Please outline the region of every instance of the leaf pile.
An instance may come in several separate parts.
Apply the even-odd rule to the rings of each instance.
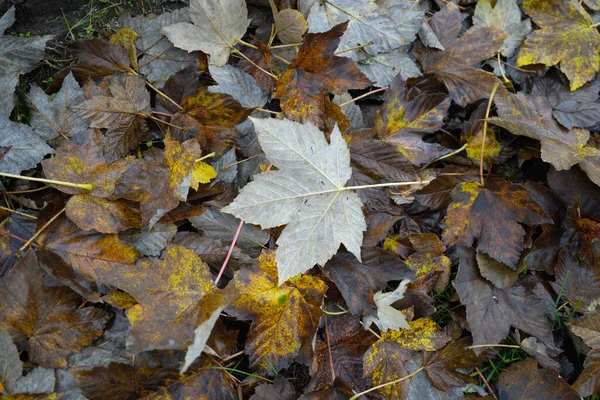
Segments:
[[[98,399],[332,399],[595,398],[600,395],[600,97],[600,6],[596,0],[394,1],[350,0],[298,1],[190,0],[189,6],[154,15],[121,16],[109,36],[67,43],[76,62],[56,72],[48,88],[31,81],[30,73],[40,65],[51,36],[0,36],[0,319],[0,397],[10,399],[49,398]],[[16,20],[12,7],[0,19],[0,33],[6,33]]]

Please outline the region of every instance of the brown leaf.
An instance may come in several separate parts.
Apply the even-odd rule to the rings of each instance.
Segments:
[[[36,232],[36,221],[26,217],[16,214],[8,214],[0,223],[0,229],[4,232],[0,232],[0,249],[2,249],[0,256],[0,280],[18,261],[16,254],[23,244],[22,240],[15,239],[16,236],[24,240],[28,240]],[[14,237],[9,236],[7,233],[14,235]]]
[[[508,35],[496,28],[476,26],[469,29],[460,38],[461,24],[461,14],[458,7],[452,3],[448,3],[445,7],[434,15],[429,22],[429,24],[445,49],[444,51],[418,46],[414,48],[413,52],[426,73],[436,74],[446,86],[452,99],[462,107],[483,98],[489,97],[493,87],[497,82],[500,86],[500,93],[505,90],[502,84],[493,74],[471,66],[487,58],[489,58],[499,51]]]
[[[389,87],[384,96],[384,103],[378,111],[374,122],[377,133],[379,137],[395,145],[395,139],[408,134],[421,135],[437,131],[443,124],[443,120],[451,102],[446,93],[430,92],[419,93],[408,89],[406,83],[402,78],[401,74],[398,74]]]
[[[459,244],[470,246],[476,239],[479,249],[495,259],[515,269],[523,248],[524,229],[520,226],[518,222],[530,225],[554,223],[551,219],[523,188],[505,181],[491,179],[486,181],[485,187],[474,181],[461,183],[452,191],[451,196],[453,201],[448,208],[447,214],[444,220],[445,228],[443,234],[444,243],[448,246]]]
[[[80,228],[84,230],[95,230],[101,233],[115,233],[132,228],[141,228],[141,215],[139,209],[134,203],[124,200],[120,200],[112,201],[92,196],[88,194],[80,194],[70,198],[65,207],[66,215]]]
[[[176,378],[176,372],[158,367],[151,367],[146,362],[136,367],[127,364],[113,363],[104,368],[98,367],[88,370],[76,370],[72,373],[75,375],[77,387],[82,390],[86,397],[92,400],[118,399],[129,400],[138,399],[143,396],[153,392],[165,384],[166,380]]]
[[[460,264],[457,277],[453,283],[458,293],[461,302],[466,308],[466,315],[472,332],[474,345],[496,344],[507,337],[511,326],[518,328],[538,338],[550,348],[554,348],[551,326],[546,317],[549,304],[543,299],[539,297],[535,289],[535,283],[530,279],[523,279],[507,289],[498,289],[479,275],[475,257],[475,250],[469,247],[460,246],[458,250],[460,258]],[[481,352],[480,348],[476,352]]]
[[[409,235],[409,239],[415,251],[406,261],[406,264],[415,272],[415,276],[419,277],[427,274],[433,271],[440,271],[441,273],[434,290],[438,292],[442,291],[448,285],[450,278],[450,270],[451,262],[449,258],[444,255],[445,247],[437,235],[430,233],[425,233],[421,234],[413,234]]]
[[[593,349],[600,349],[600,310],[596,310],[595,312],[587,314],[570,322],[567,323],[571,331],[581,338],[587,346]]]
[[[590,135],[588,130],[579,128],[568,130],[558,124],[552,115],[552,109],[547,99],[534,95],[527,97],[522,93],[508,94],[503,97],[498,96],[495,100],[497,106],[499,117],[488,119],[492,123],[502,127],[514,134],[526,136],[541,141],[542,160],[550,163],[558,170],[568,169],[579,162],[598,154],[598,150],[587,145]]]
[[[88,232],[80,230],[75,224],[66,219],[61,219],[50,227],[42,242],[44,246],[38,253],[41,266],[53,276],[63,283],[90,300],[97,299],[102,288],[95,283],[106,275],[111,273],[116,266],[121,265],[133,266],[140,254],[132,245],[126,245],[120,241],[117,235],[105,235],[92,231]]]
[[[26,341],[28,355],[30,360],[44,367],[67,368],[67,357],[84,349],[102,334],[104,326],[108,319],[105,311],[99,308],[91,307],[79,308],[82,299],[76,293],[65,287],[44,287],[43,278],[34,253],[30,250],[24,257],[7,275],[0,288],[0,327],[7,330],[15,342]]]
[[[138,75],[113,75],[108,78],[108,93],[104,95],[97,94],[85,97],[88,99],[79,105],[73,107],[81,118],[89,122],[92,128],[106,128],[105,156],[111,163],[124,156],[131,150],[135,149],[147,130],[143,115],[150,115],[151,111],[150,100],[150,94],[146,88],[144,79]]]
[[[410,351],[404,348],[398,343],[394,341],[380,340],[373,345],[363,356],[363,363],[364,374],[371,377],[373,386],[391,382],[406,377],[408,374],[404,366],[404,362],[410,357]],[[397,383],[380,388],[377,391],[388,399],[401,399],[406,398],[410,389],[410,379],[406,379]]]
[[[276,376],[272,384],[262,384],[257,387],[254,395],[250,397],[250,400],[293,400],[297,398],[294,388],[290,381],[281,376]]]
[[[579,400],[580,398],[576,391],[563,380],[559,375],[557,371],[550,369],[538,369],[537,361],[534,359],[528,359],[519,362],[511,366],[500,375],[498,385],[499,397],[505,399],[523,399],[540,400],[544,399]]]
[[[472,168],[451,165],[443,168],[437,178],[420,190],[415,193],[414,196],[418,203],[428,208],[432,211],[438,211],[446,208],[451,201],[451,193],[456,186],[462,182],[478,180],[479,171]]]
[[[135,266],[116,266],[110,275],[104,277],[102,281],[115,286],[135,297],[139,304],[128,309],[127,315],[131,324],[127,340],[127,350],[134,354],[155,349],[184,349],[193,342],[195,328],[204,320],[205,314],[210,309],[209,315],[214,308],[214,303],[222,300],[218,295],[218,291],[214,286],[208,266],[192,251],[182,247],[171,245],[165,251],[163,259],[148,258],[139,260]]]
[[[424,369],[431,384],[440,390],[445,391],[449,390],[451,386],[461,386],[474,383],[474,379],[467,375],[457,371],[458,368],[471,369],[482,365],[485,359],[483,356],[474,354],[476,353],[466,347],[471,344],[471,338],[465,337],[451,343],[434,353],[423,353],[423,359]]]
[[[269,47],[256,38],[253,38],[252,43],[258,48],[256,49],[249,48],[244,50],[244,53],[254,64],[244,59],[240,60],[241,69],[255,78],[257,83],[266,93],[270,94],[273,90],[275,83],[274,78],[260,70],[257,66],[268,72],[272,72],[271,67],[273,56]]]
[[[364,89],[372,83],[362,74],[352,59],[334,56],[334,53],[346,28],[348,23],[344,22],[323,33],[309,33],[305,35],[303,44],[298,53],[298,57],[289,65],[288,69],[278,81],[274,92],[273,97],[281,100],[281,107],[286,117],[294,121],[312,123],[321,129],[325,128],[325,98],[330,94],[340,94],[349,89]],[[337,107],[334,103],[331,107]]]
[[[311,345],[322,312],[320,308],[327,286],[320,279],[307,275],[291,279],[279,286],[274,252],[260,254],[259,260],[260,264],[258,269],[244,269],[237,273],[234,286],[240,297],[233,305],[233,312],[241,318],[249,318],[253,319],[246,345],[246,351],[249,355],[251,367],[255,368],[262,365],[268,370],[272,368],[279,370],[288,366],[297,358],[302,362],[307,362],[311,359],[312,351]]]
[[[195,95],[183,99],[182,104],[183,110],[182,112],[194,119],[203,126],[214,126],[231,128],[246,119],[252,111],[252,109],[244,108],[232,97],[228,93],[210,92],[205,88],[200,88]]]
[[[582,398],[595,395],[600,393],[600,349],[595,348],[587,354],[584,364],[584,370],[573,385],[574,388]]]

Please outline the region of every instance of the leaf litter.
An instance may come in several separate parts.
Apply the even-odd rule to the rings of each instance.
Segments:
[[[600,394],[600,306],[600,138],[598,1],[553,0],[454,2],[339,0],[247,3],[243,0],[190,0],[188,7],[138,15],[122,14],[108,35],[67,42],[75,62],[56,72],[51,82],[33,82],[30,73],[40,67],[53,36],[15,35],[10,29],[19,14],[18,8],[2,9],[0,47],[0,168],[2,199],[0,210],[0,391],[1,398],[153,399],[176,398],[229,399],[333,399],[594,398]]]

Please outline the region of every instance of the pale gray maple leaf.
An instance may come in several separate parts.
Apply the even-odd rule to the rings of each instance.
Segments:
[[[522,44],[526,37],[532,30],[530,19],[521,20],[521,10],[516,0],[497,0],[493,8],[490,0],[479,0],[476,6],[473,21],[474,26],[490,27],[494,27],[501,30],[510,36],[504,40],[503,45],[500,50],[502,55],[506,57],[511,57],[517,48]]]
[[[251,118],[257,133],[258,140],[267,157],[278,170],[261,173],[250,183],[243,188],[233,203],[221,210],[252,224],[258,224],[264,229],[287,224],[277,242],[278,247],[276,255],[279,284],[296,275],[305,272],[317,264],[322,265],[334,255],[342,244],[360,260],[363,235],[366,228],[360,197],[354,192],[343,187],[351,176],[349,149],[336,126],[332,132],[328,144],[323,133],[311,123],[302,124],[286,120]]]
[[[190,0],[190,18],[194,24],[183,22],[164,27],[160,32],[166,35],[175,46],[189,52],[196,51],[202,51],[210,55],[209,63],[218,66],[224,65],[227,61],[236,39],[241,39],[245,34],[250,22],[248,16],[246,2],[242,0]]]
[[[367,330],[373,322],[382,332],[386,332],[389,330],[412,329],[406,320],[406,316],[399,310],[391,306],[395,302],[401,299],[406,291],[406,286],[411,281],[405,278],[394,291],[385,293],[379,291],[373,295],[373,299],[377,307],[377,312],[376,316],[368,315],[363,318],[363,325]]]
[[[52,148],[46,144],[46,142],[35,133],[32,128],[26,125],[14,122],[7,119],[0,118],[0,146],[9,148],[0,159],[0,171],[12,174],[20,174],[21,171],[33,168],[48,154],[53,152]]]
[[[408,46],[404,46],[384,53],[379,53],[373,56],[365,52],[356,52],[356,59],[359,69],[377,86],[382,87],[389,85],[396,76],[400,74],[404,80],[422,75],[421,71],[414,60],[407,54]]]
[[[412,43],[421,26],[424,13],[421,9],[413,9],[414,1],[400,1],[381,5],[372,0],[325,0],[321,2],[315,2],[310,9],[307,19],[309,27],[309,32],[326,32],[341,22],[349,21],[348,27],[338,47],[338,52],[371,42],[373,43],[363,49],[372,55],[383,52],[387,52]],[[344,55],[355,59],[354,50]]]
[[[178,23],[187,23],[191,22],[188,7],[167,12],[155,17],[148,17],[141,15],[133,18],[129,17],[125,17],[120,20],[124,26],[135,31],[140,37],[134,42],[139,54],[143,54],[139,61],[139,69],[146,77],[151,82],[160,89],[162,88],[167,79],[184,68],[191,62],[195,60],[197,54],[188,52],[175,47],[171,43],[160,31],[163,28]]]
[[[241,70],[230,65],[224,65],[220,67],[210,65],[209,69],[211,77],[219,84],[208,88],[209,92],[216,93],[225,93],[230,95],[244,107],[251,108],[263,107],[268,102],[269,98],[258,85],[252,76]]]
[[[8,393],[14,393],[17,380],[21,377],[23,370],[23,364],[20,359],[18,350],[11,337],[4,329],[0,329],[0,381]]]
[[[60,91],[51,99],[42,89],[37,86],[32,87],[27,97],[31,113],[31,117],[30,124],[36,133],[46,140],[56,139],[61,137],[71,137],[75,134],[88,128],[88,124],[73,111],[72,112],[71,107],[81,104],[84,100],[83,91],[71,73],[70,72],[63,81]]]

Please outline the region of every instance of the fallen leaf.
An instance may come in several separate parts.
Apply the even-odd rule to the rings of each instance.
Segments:
[[[592,19],[580,3],[563,0],[548,2],[541,0],[530,0],[523,3],[523,9],[541,29],[537,30],[530,34],[518,53],[517,67],[533,64],[543,64],[549,66],[560,64],[561,71],[569,78],[571,91],[577,89],[593,78],[595,74],[600,68],[600,35],[595,27]]]
[[[116,233],[131,228],[141,228],[141,215],[139,209],[134,203],[124,200],[119,200],[113,201],[92,196],[88,194],[80,194],[70,198],[65,207],[67,217],[83,230],[95,230],[102,233]]]
[[[23,372],[23,364],[19,357],[19,352],[11,337],[4,329],[0,329],[0,372],[0,389],[2,392],[15,393],[16,386],[16,382],[21,376]]]
[[[457,277],[453,283],[458,293],[461,302],[466,308],[466,316],[472,332],[474,345],[491,345],[496,344],[507,337],[511,326],[522,330],[538,338],[550,348],[555,348],[550,324],[546,318],[549,304],[536,293],[534,285],[531,280],[522,279],[507,289],[498,289],[479,275],[475,257],[475,250],[469,247],[459,246],[460,264]],[[480,353],[483,349],[476,349],[475,353]]]
[[[249,354],[251,367],[255,368],[262,366],[268,370],[272,368],[279,370],[288,366],[296,359],[305,363],[312,358],[312,343],[322,311],[321,307],[327,286],[320,279],[310,276],[304,276],[285,281],[278,285],[278,268],[273,252],[260,254],[258,269],[244,269],[236,274],[235,290],[240,294],[239,299],[233,303],[233,312],[241,318],[253,318],[245,350]],[[283,281],[279,276],[279,282]]]
[[[406,316],[402,312],[391,306],[395,302],[401,299],[406,289],[406,285],[411,281],[408,280],[403,280],[394,291],[384,293],[380,290],[372,296],[377,309],[377,313],[375,317],[368,315],[363,318],[363,324],[367,329],[374,323],[383,332],[390,330],[411,329],[409,324],[406,320]]]
[[[550,369],[538,369],[537,362],[533,359],[528,359],[519,362],[511,366],[500,375],[498,385],[499,397],[509,399],[526,398],[534,400],[548,399],[551,398],[569,400],[579,400],[580,398],[576,391],[562,379],[557,371]]]
[[[99,308],[91,307],[79,308],[82,299],[76,293],[65,287],[45,287],[35,254],[30,250],[24,257],[7,275],[0,288],[0,327],[6,329],[15,342],[27,342],[28,357],[34,362],[42,366],[60,368],[67,368],[67,357],[87,347],[102,334],[102,329],[108,320],[106,312]]]
[[[275,33],[277,36],[283,43],[288,44],[298,43],[302,42],[302,36],[308,30],[308,25],[302,13],[297,10],[289,9],[278,10],[273,0],[269,1],[275,23]]]
[[[471,66],[490,57],[500,50],[507,36],[497,27],[489,27],[473,26],[460,37],[461,25],[461,15],[457,6],[449,2],[442,10],[434,14],[430,21],[431,27],[445,49],[441,51],[420,46],[414,47],[413,52],[423,67],[424,72],[437,75],[448,89],[451,98],[458,104],[463,106],[489,96],[494,85],[498,82],[502,91],[503,85],[493,74]]]
[[[469,246],[477,239],[478,249],[493,258],[515,269],[524,246],[523,241],[525,231],[519,223],[531,225],[554,223],[551,219],[523,188],[505,181],[489,179],[484,186],[474,181],[461,183],[451,192],[452,202],[448,208],[447,214],[444,220],[445,228],[442,237],[444,242],[448,247],[457,244]]]
[[[287,224],[278,241],[277,259],[279,284],[311,268],[316,264],[322,265],[334,255],[342,243],[360,260],[360,247],[362,243],[362,233],[366,228],[360,198],[354,193],[342,190],[351,175],[349,151],[338,129],[334,129],[330,137],[331,143],[327,143],[323,134],[312,124],[301,124],[286,120],[262,119],[251,119],[255,125],[261,147],[278,171],[270,171],[256,176],[254,181],[244,187],[234,202],[222,210],[250,223],[260,224],[263,229]],[[338,217],[344,214],[344,220]]]
[[[445,247],[437,235],[430,233],[425,233],[421,234],[413,234],[409,235],[409,239],[416,253],[411,254],[406,260],[406,264],[415,272],[415,276],[419,277],[434,271],[440,271],[441,275],[437,282],[434,290],[439,293],[447,286],[450,280],[450,272],[451,260],[444,255]]]
[[[587,314],[579,318],[577,318],[567,323],[571,331],[581,338],[587,346],[593,349],[600,349],[600,310]]]
[[[53,153],[53,149],[47,145],[45,141],[29,126],[11,121],[6,118],[0,118],[0,146],[4,147],[6,150],[0,159],[0,171],[5,173],[20,174],[21,171],[33,168],[47,155]]]
[[[302,45],[295,60],[289,65],[288,69],[277,82],[273,97],[281,100],[281,107],[286,117],[294,121],[311,123],[322,129],[325,125],[325,98],[330,94],[340,94],[349,89],[363,89],[371,83],[360,71],[351,59],[335,56],[334,53],[347,27],[347,23],[342,23],[323,33],[311,34],[306,34]]]
[[[586,397],[595,395],[600,392],[600,350],[596,348],[588,352],[584,364],[584,369],[573,385],[573,387],[581,397]]]
[[[294,387],[291,382],[281,376],[276,376],[272,384],[260,384],[255,390],[255,394],[249,398],[251,400],[293,400],[297,398]]]
[[[250,22],[247,16],[246,2],[239,0],[229,0],[223,1],[211,0],[207,1],[191,0],[189,11],[192,23],[182,22],[164,27],[160,31],[177,47],[190,52],[198,50],[210,55],[210,63],[219,66],[225,65],[236,40],[241,39],[245,34]]]
[[[211,76],[218,84],[217,86],[209,86],[208,91],[214,93],[224,93],[228,94],[232,97],[244,107],[251,108],[263,107],[269,99],[267,95],[262,90],[258,85],[256,81],[252,76],[241,70],[230,65],[225,65],[221,67],[211,66],[209,68]],[[236,121],[235,124],[242,121]]]

